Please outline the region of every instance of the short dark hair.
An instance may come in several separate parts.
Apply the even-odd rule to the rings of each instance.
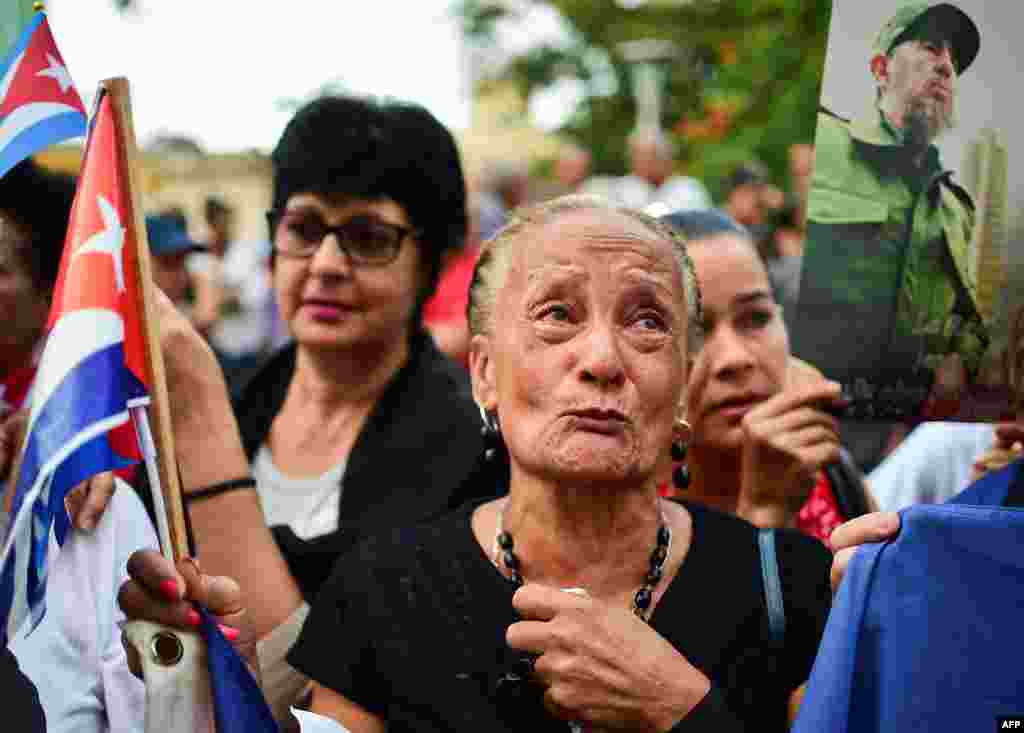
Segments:
[[[760,186],[769,183],[769,174],[765,166],[757,161],[751,160],[737,166],[728,177],[726,181],[725,189],[730,193],[743,186],[752,185]]]
[[[203,208],[205,221],[209,223],[218,217],[232,213],[231,207],[220,197],[215,195],[206,197]]]
[[[421,252],[428,269],[427,288],[420,296],[414,317],[418,321],[422,306],[435,288],[445,253],[462,246],[468,227],[466,187],[458,151],[452,134],[425,108],[412,103],[353,96],[323,96],[303,106],[287,125],[272,155],[273,175],[273,210],[281,211],[292,194],[312,193],[328,199],[349,198],[375,199],[390,198],[403,208],[412,226],[420,231]]]
[[[705,209],[703,210],[689,210],[673,212],[659,217],[660,220],[685,237],[687,241],[694,241],[707,238],[721,234],[735,234],[751,239],[750,232],[721,209]]]
[[[36,288],[41,291],[53,289],[58,273],[76,189],[76,179],[68,175],[47,170],[36,165],[29,157],[14,167],[0,179],[0,210],[12,218],[29,237],[28,245],[18,248],[16,253],[23,261]]]

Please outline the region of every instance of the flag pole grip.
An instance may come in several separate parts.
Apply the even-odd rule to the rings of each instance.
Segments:
[[[160,484],[153,487],[154,494],[160,493],[163,499],[164,519],[158,519],[158,526],[166,520],[167,536],[161,538],[162,543],[169,542],[171,546],[162,548],[165,555],[174,562],[189,554],[180,482],[177,469],[166,376],[156,313],[149,247],[141,199],[141,177],[139,173],[138,154],[131,109],[128,79],[118,77],[101,81],[100,86],[110,97],[115,114],[118,142],[121,146],[126,169],[123,173],[128,184],[132,222],[137,244],[135,263],[138,274],[138,312],[142,315],[143,333],[151,400],[147,410],[151,419],[149,427],[156,450],[156,466]]]

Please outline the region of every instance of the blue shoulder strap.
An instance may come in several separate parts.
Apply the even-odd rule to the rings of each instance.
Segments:
[[[758,533],[758,538],[763,582],[769,625],[769,633],[771,641],[781,647],[785,634],[785,615],[776,549],[776,533],[774,529],[768,528],[761,528]]]

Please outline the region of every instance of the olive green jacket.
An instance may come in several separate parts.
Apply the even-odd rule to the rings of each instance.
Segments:
[[[970,370],[977,368],[987,340],[979,312],[968,248],[975,214],[969,194],[951,181],[951,171],[942,169],[937,148],[929,146],[918,163],[877,109],[870,116],[849,123],[827,114],[819,114],[816,141],[816,160],[808,204],[808,232],[793,338],[793,352],[818,366],[831,377],[845,381],[860,377],[879,382],[878,374],[934,369],[946,354],[959,352]]]

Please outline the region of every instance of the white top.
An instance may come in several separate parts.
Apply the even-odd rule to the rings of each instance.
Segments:
[[[340,485],[347,461],[343,460],[320,476],[296,477],[283,474],[274,463],[269,449],[264,442],[259,448],[253,461],[252,470],[263,510],[268,526],[288,525],[299,538],[306,540],[332,532],[337,528]]]
[[[228,306],[210,332],[210,342],[220,352],[236,356],[259,353],[269,346],[273,327],[269,305],[273,300],[268,265],[270,243],[258,241],[240,241],[229,244],[222,261],[207,252],[195,253],[188,258],[187,266],[190,271],[202,273],[214,279],[223,289]]]
[[[710,195],[705,187],[698,179],[684,176],[672,176],[657,187],[637,176],[631,174],[616,180],[609,194],[620,205],[640,210],[653,204],[659,204],[667,212],[708,209],[713,205]]]
[[[63,548],[59,548],[51,532],[46,614],[37,629],[26,637],[30,619],[10,645],[24,673],[35,683],[46,718],[48,733],[141,733],[144,729],[145,687],[128,669],[118,624],[124,617],[116,601],[119,588],[127,578],[126,565],[129,556],[140,548],[158,548],[156,535],[141,500],[128,485],[118,480],[117,489],[93,531],[72,530]]]
[[[333,719],[318,714],[292,707],[291,712],[299,724],[300,733],[350,733],[348,729],[341,725]]]
[[[969,485],[971,471],[975,460],[992,446],[994,438],[994,425],[985,423],[939,422],[926,422],[914,429],[903,442],[866,478],[883,511],[896,511],[918,503],[941,503],[953,497]]]

